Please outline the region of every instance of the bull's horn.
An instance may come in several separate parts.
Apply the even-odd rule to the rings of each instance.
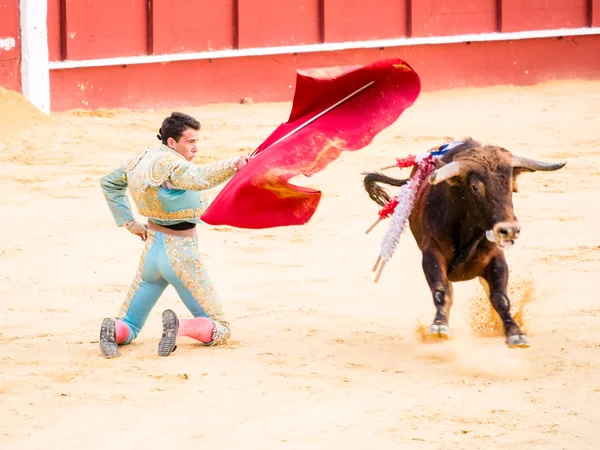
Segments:
[[[566,162],[554,163],[539,161],[524,157],[515,155],[512,155],[512,166],[527,169],[534,171],[554,171],[560,169],[565,166]]]
[[[450,178],[457,176],[461,173],[462,168],[461,163],[457,161],[453,161],[438,169],[433,172],[428,179],[430,184],[437,184],[442,182]]]

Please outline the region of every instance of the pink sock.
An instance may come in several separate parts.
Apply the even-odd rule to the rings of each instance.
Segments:
[[[187,319],[179,319],[179,327],[178,336],[186,336],[205,343],[208,343],[212,341],[212,335],[214,328],[214,324],[210,319],[203,317],[197,317],[199,318]]]
[[[123,321],[116,319],[115,320],[116,340],[117,344],[120,344],[124,342],[128,339],[129,335],[129,328]]]

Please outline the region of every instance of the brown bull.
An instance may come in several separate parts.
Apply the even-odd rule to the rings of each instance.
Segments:
[[[519,328],[510,313],[510,301],[507,295],[508,268],[503,249],[512,245],[519,235],[521,229],[513,209],[512,192],[517,192],[517,178],[521,172],[554,171],[563,167],[566,163],[547,163],[513,155],[505,149],[495,146],[483,146],[469,137],[437,161],[438,167],[420,187],[409,220],[410,229],[422,254],[422,267],[433,297],[436,312],[434,321],[429,330],[430,336],[441,339],[448,339],[450,335],[448,318],[453,299],[452,282],[466,281],[477,277],[489,293],[491,304],[502,319],[508,347],[529,347],[529,339]],[[395,179],[378,173],[367,173],[364,179],[364,186],[372,199],[382,206],[391,199],[386,191],[375,183],[380,182],[400,187],[408,181]]]

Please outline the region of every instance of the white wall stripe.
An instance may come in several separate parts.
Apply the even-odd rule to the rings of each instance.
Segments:
[[[49,72],[48,40],[47,25],[47,1],[20,0],[21,54],[21,70],[22,92],[25,98],[42,111],[48,114],[50,113],[50,95]]]
[[[404,38],[336,43],[240,49],[221,50],[190,53],[121,57],[102,59],[56,61],[48,63],[50,70],[123,65],[160,63],[179,61],[199,60],[240,57],[317,52],[336,51],[354,49],[446,44],[457,43],[493,41],[503,41],[544,38],[594,35],[600,34],[600,27],[590,28],[564,29],[502,33],[471,34],[463,35],[436,37]]]

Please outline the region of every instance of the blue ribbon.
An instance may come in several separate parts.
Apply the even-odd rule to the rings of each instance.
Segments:
[[[443,155],[454,148],[460,145],[464,144],[464,142],[462,141],[451,141],[451,142],[444,144],[437,149],[439,150],[433,151],[431,153],[432,155],[437,156],[441,156]]]

